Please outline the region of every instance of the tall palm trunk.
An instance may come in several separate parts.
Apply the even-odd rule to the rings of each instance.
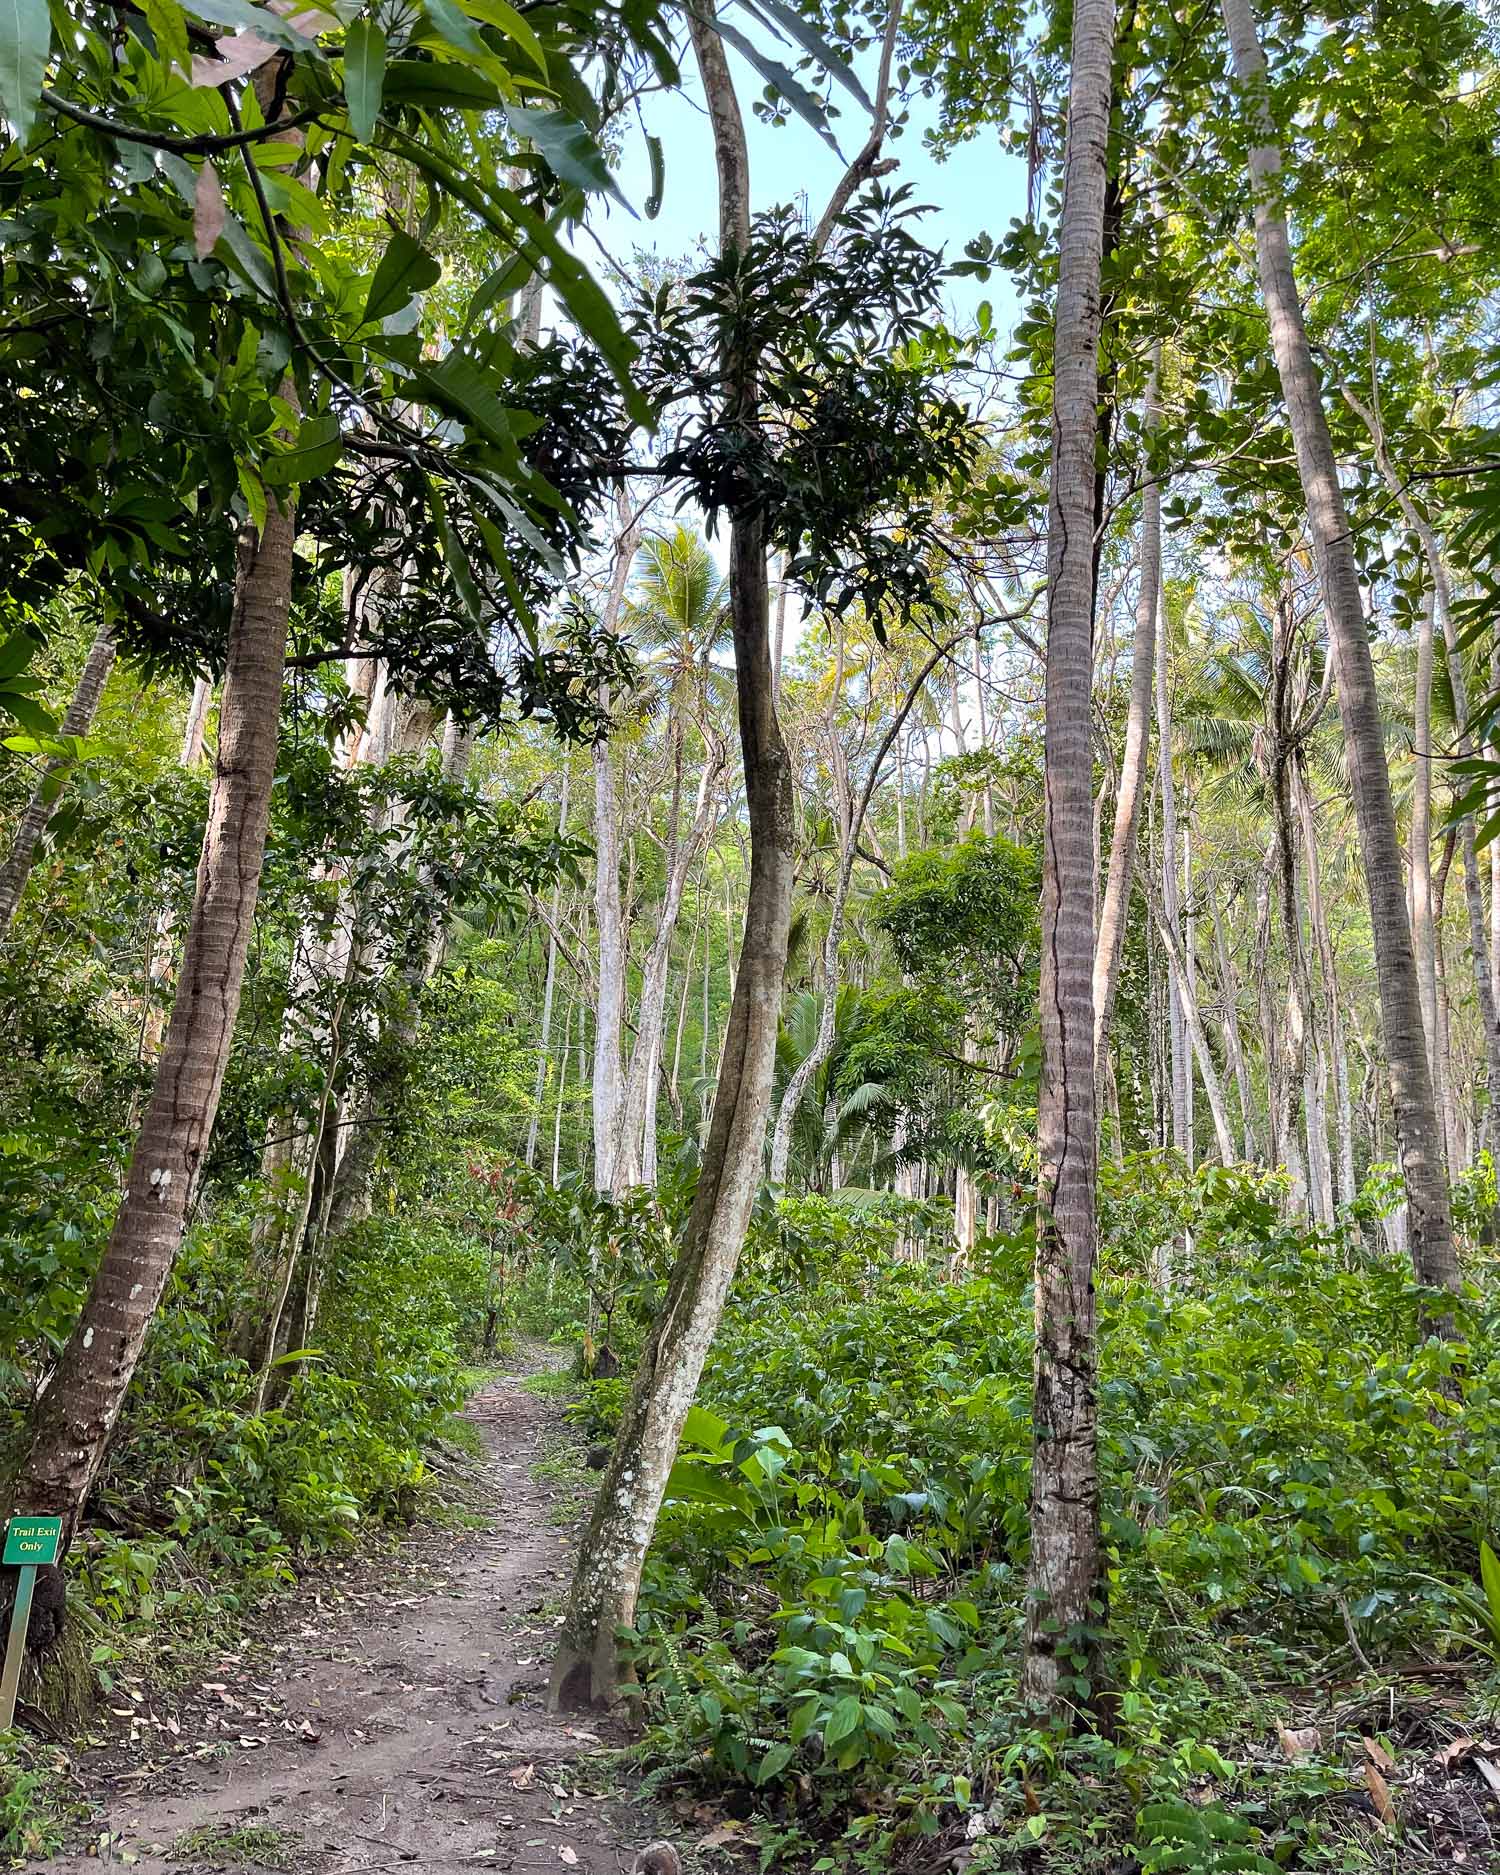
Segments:
[[[197,884],[172,1014],[113,1230],[77,1324],[35,1412],[13,1496],[17,1509],[61,1515],[69,1540],[98,1471],[184,1230],[187,1213],[210,1139],[232,1041],[262,870],[273,780],[292,581],[294,511],[272,497],[260,535],[248,526],[239,535],[235,593],[214,774]]]
[[[1436,1107],[1423,1036],[1420,998],[1373,666],[1350,530],[1318,378],[1303,322],[1286,219],[1281,204],[1281,158],[1267,92],[1266,67],[1250,0],[1221,0],[1235,74],[1244,93],[1253,142],[1249,159],[1258,264],[1275,357],[1292,432],[1337,671],[1338,693],[1370,904],[1385,1050],[1392,1081],[1399,1149],[1411,1210],[1412,1257],[1419,1280],[1435,1288],[1456,1289],[1459,1280]]]
[[[1106,885],[1100,912],[1093,976],[1096,1063],[1101,1067],[1107,1059],[1108,1037],[1116,998],[1132,884],[1140,808],[1146,787],[1157,626],[1161,592],[1161,486],[1154,474],[1148,473],[1142,508],[1139,585],[1132,648],[1130,694]],[[1158,431],[1160,418],[1159,387],[1161,344],[1155,346],[1145,402],[1145,432],[1148,439]]]
[[[1042,1064],[1038,1114],[1039,1182],[1035,1280],[1034,1438],[1030,1509],[1031,1543],[1022,1692],[1029,1701],[1060,1715],[1075,1701],[1075,1660],[1090,1687],[1095,1647],[1090,1638],[1101,1598],[1095,1366],[1095,1291],[1097,1136],[1093,993],[1094,883],[1091,717],[1095,482],[1099,384],[1100,300],[1114,32],[1111,0],[1075,0],[1072,24],[1071,69],[1055,329],[1049,520],[1045,722],[1045,791],[1040,992]]]
[[[63,774],[71,762],[71,757],[55,756],[45,761],[38,781],[19,819],[8,854],[0,868],[0,936],[6,931],[13,920],[34,863],[36,850],[53,809]],[[116,655],[116,645],[110,626],[103,626],[90,647],[73,696],[59,729],[63,738],[84,737],[89,731]]]

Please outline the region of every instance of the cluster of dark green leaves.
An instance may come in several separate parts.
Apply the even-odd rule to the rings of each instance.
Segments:
[[[723,254],[677,287],[664,287],[636,312],[641,382],[675,438],[660,460],[659,473],[682,484],[713,525],[721,516],[761,518],[770,544],[790,556],[789,577],[816,603],[841,611],[859,599],[870,617],[945,607],[945,592],[934,570],[936,526],[933,502],[969,472],[981,435],[967,412],[941,387],[919,343],[940,318],[943,269],[939,256],[918,239],[909,191],[874,188],[851,206],[821,256],[792,210],[757,217],[748,247]],[[757,387],[753,413],[744,406],[742,382],[747,362]]]

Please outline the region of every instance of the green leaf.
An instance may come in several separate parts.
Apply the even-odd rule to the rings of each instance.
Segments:
[[[373,135],[382,100],[387,54],[387,35],[373,20],[361,19],[348,28],[345,46],[345,90],[351,125],[357,139],[367,143]]]
[[[851,1694],[842,1696],[835,1704],[826,1723],[823,1734],[825,1747],[830,1750],[859,1729],[862,1717],[861,1703],[857,1697]]]
[[[182,9],[174,0],[143,0],[145,16],[160,54],[170,69],[174,68],[186,76],[191,73],[191,56],[185,19]]]
[[[47,0],[0,0],[0,104],[19,144],[26,142],[34,121],[51,40],[51,23]]]
[[[870,99],[852,68],[830,43],[792,7],[779,0],[752,0],[750,11],[770,16],[821,68],[847,89],[867,113],[873,109]]]
[[[650,192],[645,207],[645,215],[648,220],[656,218],[660,211],[664,195],[665,163],[662,138],[647,133],[646,139],[651,179]]]
[[[683,1425],[681,1442],[698,1445],[714,1453],[723,1452],[729,1428],[727,1422],[701,1405],[694,1404],[689,1410]]]
[[[0,643],[0,684],[6,684],[25,670],[36,649],[34,641],[24,633],[17,632]]]
[[[431,24],[445,42],[473,57],[483,57],[486,49],[470,21],[451,0],[424,0],[424,9]]]
[[[0,691],[0,710],[9,714],[32,735],[39,738],[49,738],[58,734],[58,724],[52,716],[32,699],[18,692]]]
[[[513,40],[533,62],[544,79],[548,76],[547,58],[541,44],[532,28],[507,0],[463,0],[464,9],[470,16],[494,27]]]
[[[441,495],[435,483],[428,481],[429,501],[443,554],[465,609],[476,622],[481,618],[480,597],[471,566],[462,543],[451,528]]]
[[[767,1750],[755,1774],[756,1785],[764,1785],[779,1775],[789,1764],[793,1756],[793,1745],[784,1742],[773,1745]]]
[[[747,36],[719,16],[713,22],[715,30],[741,53],[763,78],[779,92],[795,112],[826,142],[836,155],[841,155],[823,108],[814,95],[803,86],[786,67],[764,55]]]
[[[458,417],[468,429],[477,430],[502,449],[509,450],[515,446],[507,412],[494,390],[492,381],[470,355],[455,348],[438,365],[420,368],[413,376],[416,389]]]
[[[634,215],[635,211],[619,191],[601,151],[588,131],[567,113],[507,105],[505,115],[515,134],[531,143],[559,179],[587,193],[598,192],[610,194]]]
[[[1480,1541],[1480,1561],[1481,1579],[1491,1616],[1492,1632],[1500,1639],[1500,1562],[1487,1541]]]
[[[492,110],[500,108],[502,102],[499,90],[490,80],[460,64],[403,58],[391,61],[386,71],[385,99],[431,109]]]
[[[329,472],[340,459],[343,449],[339,420],[335,413],[328,412],[304,421],[301,425],[295,442],[290,449],[267,460],[261,467],[262,478],[268,487],[277,488],[309,481]]]
[[[248,29],[269,42],[295,52],[307,52],[314,41],[267,8],[251,4],[246,0],[180,0],[185,11],[206,24]]]
[[[404,231],[396,230],[389,241],[371,282],[362,318],[364,325],[376,324],[407,306],[414,296],[436,284],[441,275],[441,265]]]
[[[271,1363],[271,1367],[281,1367],[299,1362],[323,1360],[327,1358],[325,1351],[312,1348],[299,1348],[285,1353],[275,1358]]]

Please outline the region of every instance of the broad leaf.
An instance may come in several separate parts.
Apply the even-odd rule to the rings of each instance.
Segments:
[[[544,80],[548,75],[546,55],[534,31],[507,0],[463,0],[465,11],[472,17],[495,28],[513,40],[526,54]]]
[[[752,0],[751,11],[767,16],[784,30],[818,65],[847,90],[867,112],[873,109],[870,99],[852,68],[838,52],[794,7],[784,4],[784,0]]]
[[[799,117],[819,134],[836,155],[841,155],[828,123],[827,116],[818,100],[785,66],[763,54],[753,41],[720,16],[714,22],[714,29],[741,53],[763,78],[779,92]]]
[[[514,133],[529,142],[561,180],[583,191],[608,193],[634,214],[633,210],[617,186],[600,149],[588,131],[565,112],[538,110],[509,104],[505,114]]]
[[[268,487],[281,488],[315,479],[331,470],[340,459],[343,449],[339,421],[336,414],[327,412],[303,421],[292,449],[267,460],[261,467],[262,478]]]
[[[25,143],[33,124],[42,86],[52,32],[47,0],[0,0],[0,104],[18,142]]]
[[[441,276],[441,264],[404,231],[397,230],[392,236],[372,278],[362,318],[362,324],[374,325],[405,307],[419,293],[435,285]]]
[[[381,104],[384,84],[387,50],[386,34],[372,19],[359,19],[348,30],[345,45],[345,91],[352,130],[360,142],[368,142],[373,135]]]

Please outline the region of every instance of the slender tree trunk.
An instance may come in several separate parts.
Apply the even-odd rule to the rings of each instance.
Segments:
[[[1370,647],[1350,529],[1318,378],[1304,326],[1281,195],[1281,159],[1267,92],[1266,70],[1251,0],[1222,0],[1224,19],[1254,141],[1249,157],[1257,255],[1273,346],[1295,446],[1337,672],[1337,686],[1370,904],[1385,1050],[1391,1073],[1399,1148],[1411,1208],[1413,1261],[1419,1280],[1435,1288],[1456,1290],[1459,1280],[1433,1088],[1423,1038],[1420,995]]]
[[[638,1184],[655,1182],[646,1176],[648,1157],[654,1157],[654,1114],[671,948],[690,869],[707,841],[715,818],[718,784],[723,765],[722,748],[715,742],[706,742],[692,821],[684,838],[680,835],[681,725],[676,726],[677,753],[668,842],[666,887],[653,940],[645,962],[638,1005],[636,1039],[616,1119],[616,1136],[610,1151],[612,1190],[617,1198]]]
[[[14,1492],[15,1509],[62,1516],[66,1542],[75,1528],[99,1468],[183,1234],[187,1213],[211,1135],[234,1031],[262,869],[273,778],[292,581],[293,511],[272,498],[261,534],[245,527],[238,542],[235,594],[214,777],[194,902],[173,1009],[150,1099],[133,1151],[120,1210],[81,1315],[35,1412]]]
[[[1239,1001],[1239,982],[1228,947],[1219,907],[1215,902],[1211,911],[1216,960],[1222,1001],[1222,1024],[1225,1041],[1225,1050],[1235,1081],[1240,1112],[1245,1161],[1253,1164],[1257,1158],[1254,1100],[1240,1022]]]
[[[1333,944],[1323,892],[1314,809],[1300,759],[1291,776],[1303,844],[1308,916],[1318,955],[1324,1007],[1335,1088],[1338,1155],[1337,1203],[1349,1204],[1356,1195],[1352,1114],[1347,1052]]]
[[[1162,808],[1161,831],[1161,894],[1163,918],[1181,952],[1181,911],[1177,869],[1178,831],[1172,749],[1167,646],[1165,632],[1155,671],[1156,705],[1158,736],[1158,763]],[[1192,1074],[1184,999],[1185,972],[1172,968],[1167,985],[1170,1045],[1172,1145],[1192,1170]]]
[[[555,928],[560,914],[561,879],[554,884],[552,896],[552,923],[548,936],[537,1069],[533,1091],[532,1111],[528,1129],[524,1158],[528,1169],[534,1166],[539,1136],[542,1102],[546,1084],[558,954]],[[569,808],[570,767],[565,760],[561,785],[559,811],[559,835],[566,836]]]
[[[50,817],[66,770],[72,763],[72,756],[47,758],[42,766],[40,777],[19,819],[8,854],[0,868],[0,935],[5,934],[14,918],[34,862],[36,850]],[[101,627],[89,650],[73,697],[59,727],[64,739],[87,736],[116,656],[116,644],[110,627]]]
[[[1095,906],[1091,724],[1094,505],[1099,386],[1100,299],[1114,32],[1111,0],[1075,0],[1055,328],[1048,552],[1041,983],[1042,1067],[1038,1109],[1039,1191],[1035,1279],[1036,1310],[1030,1558],[1022,1694],[1060,1718],[1096,1692],[1097,1628],[1104,1591],[1100,1561],[1095,1366],[1095,1290],[1097,1141],[1093,989]]]
[[[607,736],[594,743],[592,754],[595,788],[595,910],[598,946],[598,976],[592,1085],[595,1187],[609,1192],[613,1182],[613,1150],[618,1137],[618,1112],[623,1090],[622,1048],[626,998],[627,943],[621,899],[619,810],[612,748]],[[639,524],[631,519],[626,493],[622,489],[617,504],[618,530],[611,583],[602,626],[610,634],[617,632],[626,588],[639,539]]]
[[[567,1059],[574,1005],[570,1002],[565,1013],[561,1061],[554,1118],[552,1148],[551,1184],[555,1190],[560,1182],[561,1138],[567,1079]]]
[[[1182,937],[1165,913],[1165,907],[1152,893],[1152,909],[1162,936],[1171,978],[1177,989],[1185,1031],[1196,1056],[1211,1116],[1221,1163],[1228,1166],[1234,1162],[1234,1145],[1223,1088],[1212,1055]]]
[[[729,579],[739,720],[750,834],[750,875],[742,946],[702,1170],[663,1307],[645,1342],[579,1555],[552,1672],[551,1703],[609,1702],[622,1684],[617,1631],[634,1620],[641,1573],[685,1420],[737,1265],[761,1175],[792,907],[794,819],[791,770],[776,713],[773,690],[765,526],[760,514],[740,513],[731,522]],[[709,0],[687,18],[714,132],[719,184],[721,250],[742,252],[749,240],[749,167],[743,120]],[[758,360],[731,348],[723,359],[731,418],[749,432],[759,423]]]
[[[1432,831],[1432,761],[1431,716],[1434,651],[1435,600],[1430,590],[1425,598],[1419,626],[1414,712],[1413,763],[1413,800],[1411,826],[1411,897],[1412,931],[1427,1056],[1435,1099],[1442,1105],[1442,1063],[1440,1047],[1431,849]]]
[[[1132,648],[1130,694],[1106,885],[1101,908],[1093,974],[1096,1061],[1101,1067],[1108,1059],[1108,1038],[1114,1010],[1131,893],[1140,807],[1147,786],[1150,725],[1161,579],[1161,484],[1149,473],[1142,499],[1139,585]],[[1145,402],[1145,429],[1148,440],[1158,431],[1160,419],[1159,390],[1161,343],[1156,344]]]

